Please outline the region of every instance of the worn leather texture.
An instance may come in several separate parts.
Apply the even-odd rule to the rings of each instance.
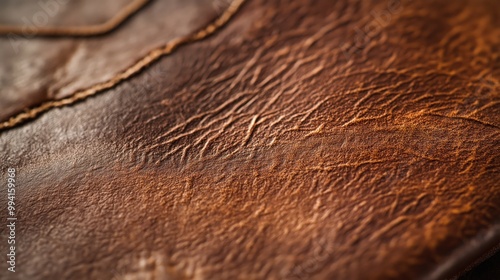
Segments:
[[[500,2],[495,0],[465,1],[248,0],[229,22],[210,37],[185,45],[128,79],[81,102],[52,109],[34,119],[1,131],[2,182],[6,182],[5,168],[17,168],[18,231],[20,268],[13,276],[2,267],[0,275],[21,279],[443,279],[460,275],[492,251],[500,241]],[[172,10],[173,18],[148,13],[154,2],[110,34],[96,38],[52,38],[49,43],[73,45],[71,54],[55,60],[53,70],[37,72],[47,86],[34,87],[49,97],[47,89],[66,84],[53,76],[60,68],[71,73],[99,72],[109,76],[123,65],[114,59],[128,49],[124,39],[149,33],[148,24],[162,23],[167,30],[154,34],[158,42],[168,41],[170,34],[182,35],[200,28],[217,15],[217,5],[195,5],[189,1],[171,0],[161,4],[191,11],[191,22]],[[31,108],[43,99],[29,99],[1,104],[2,110],[18,104]],[[35,38],[33,48],[44,54],[44,38]],[[121,45],[113,57],[100,53],[114,44]],[[124,60],[142,55],[136,48],[123,54]],[[143,16],[147,16],[137,33],[131,26]],[[83,78],[74,84],[89,85],[95,80]],[[11,95],[10,87],[2,87],[1,98]],[[20,86],[19,96],[34,89]],[[145,48],[155,45],[149,41],[139,43]],[[77,86],[65,86],[67,95]],[[2,229],[0,244],[7,244]],[[78,51],[90,54],[75,58]]]

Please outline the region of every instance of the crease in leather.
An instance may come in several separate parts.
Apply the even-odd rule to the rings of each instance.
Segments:
[[[69,105],[87,98],[105,90],[113,87],[136,74],[160,58],[171,53],[183,45],[201,40],[213,34],[225,25],[239,10],[246,0],[234,0],[224,12],[210,24],[193,34],[178,38],[172,40],[162,47],[152,50],[144,57],[132,65],[109,80],[101,83],[96,84],[86,89],[77,92],[66,98],[45,102],[24,112],[15,115],[0,124],[0,132],[23,123],[28,120],[33,119],[50,109]]]
[[[27,27],[36,29],[28,35],[33,36],[94,36],[108,33],[114,30],[130,17],[135,14],[148,3],[152,0],[135,0],[123,8],[116,14],[106,22],[99,24],[84,26],[54,27],[37,27],[31,26]],[[26,35],[25,27],[16,26],[0,25],[0,35]]]
[[[436,46],[435,38],[408,32],[415,25],[418,32],[439,31],[449,35],[448,21],[433,25],[432,19],[456,14],[455,2],[415,3],[408,11],[410,21],[395,20],[384,37],[374,39],[373,46],[346,62],[330,47],[349,35],[349,29],[357,22],[355,16],[372,9],[371,4],[360,12],[337,9],[327,0],[294,2],[261,0],[251,2],[219,35],[185,46],[114,89],[119,95],[101,94],[74,107],[52,110],[34,122],[1,135],[0,142],[8,162],[23,171],[25,198],[22,204],[30,213],[24,221],[26,265],[21,273],[50,279],[63,278],[111,279],[110,270],[114,268],[130,279],[139,268],[133,266],[150,257],[154,266],[144,274],[159,279],[170,277],[234,279],[238,277],[276,279],[368,279],[419,279],[429,274],[474,239],[499,222],[498,131],[479,123],[457,118],[431,116],[423,113],[469,116],[498,125],[498,88],[484,91],[473,77],[483,70],[498,78],[496,64],[488,67],[473,62],[494,60],[490,51],[470,58],[468,50],[488,40],[493,47],[498,46],[494,27],[472,29],[474,19],[458,25],[459,37]],[[331,10],[353,18],[349,25],[336,29],[324,19]],[[465,50],[454,50],[464,42],[474,42]],[[337,1],[348,9],[356,6],[347,1]],[[324,25],[333,31],[318,37]],[[428,13],[415,20],[413,15],[422,10]],[[158,69],[166,69],[178,75],[165,75]],[[137,90],[146,86],[150,89],[147,95]],[[75,248],[87,248],[75,255]],[[434,52],[447,55],[436,58]],[[116,233],[126,233],[115,239]]]

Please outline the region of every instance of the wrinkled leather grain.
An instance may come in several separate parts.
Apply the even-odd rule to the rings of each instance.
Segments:
[[[500,242],[500,57],[500,2],[493,0],[471,1],[401,1],[397,10],[386,1],[270,0],[250,0],[229,24],[213,37],[185,46],[128,81],[78,104],[49,111],[38,119],[0,134],[0,145],[5,166],[18,168],[19,212],[22,216],[18,231],[19,255],[24,264],[17,277],[40,279],[114,278],[195,279],[439,279],[456,275]],[[374,15],[391,10],[387,24],[373,24]]]

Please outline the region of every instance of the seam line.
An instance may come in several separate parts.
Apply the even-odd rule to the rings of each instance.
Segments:
[[[117,27],[147,4],[151,0],[136,0],[123,8],[109,20],[106,22],[99,24],[83,26],[63,27],[35,27],[33,26],[27,27],[0,25],[0,35],[43,36],[82,36],[80,37],[88,36],[92,36],[105,34],[117,28]],[[35,29],[27,33],[26,28]]]
[[[37,117],[41,114],[53,108],[66,106],[90,97],[98,93],[111,88],[134,75],[162,57],[171,53],[183,45],[201,40],[213,34],[227,23],[239,10],[246,0],[234,0],[226,10],[217,18],[211,23],[204,28],[193,34],[183,37],[177,38],[172,40],[162,47],[152,50],[144,57],[131,66],[107,81],[96,84],[84,90],[78,91],[72,95],[62,99],[45,102],[38,106],[31,108],[26,111],[13,116],[6,121],[0,123],[0,132],[12,128],[29,120]]]

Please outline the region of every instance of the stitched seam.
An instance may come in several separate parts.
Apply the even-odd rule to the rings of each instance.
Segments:
[[[246,0],[234,0],[226,10],[214,21],[204,28],[189,36],[177,38],[171,41],[162,47],[152,50],[144,57],[130,67],[109,80],[95,85],[87,89],[75,93],[71,96],[63,99],[46,102],[25,112],[20,113],[1,123],[0,126],[0,132],[7,129],[23,123],[29,119],[33,119],[43,113],[53,108],[69,105],[87,98],[112,87],[129,78],[143,69],[163,56],[170,54],[179,47],[185,44],[201,40],[211,35],[226,24],[237,12]]]
[[[25,30],[26,27],[10,26],[0,26],[0,35],[18,35],[41,36],[92,36],[105,34],[115,29],[127,19],[147,4],[151,0],[136,0],[131,3],[119,11],[118,13],[105,23],[80,27],[76,26],[72,27],[32,27],[34,30],[28,34]]]

